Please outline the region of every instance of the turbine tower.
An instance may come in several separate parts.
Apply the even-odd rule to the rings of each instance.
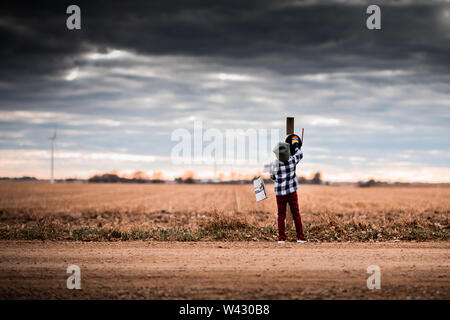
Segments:
[[[50,183],[54,184],[54,153],[56,138],[56,130],[55,128],[53,136],[48,139],[51,140],[51,174]]]

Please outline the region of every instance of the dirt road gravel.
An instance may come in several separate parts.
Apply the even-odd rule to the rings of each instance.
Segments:
[[[0,241],[0,298],[5,299],[206,299],[450,299],[450,242],[415,243],[411,242],[298,244],[289,242],[285,245],[269,242],[99,242],[92,243],[70,242]],[[66,286],[67,275],[66,270],[71,263],[81,267],[81,290],[69,290]],[[366,270],[369,265],[378,265],[381,269],[381,289],[368,290],[366,282],[368,277]]]

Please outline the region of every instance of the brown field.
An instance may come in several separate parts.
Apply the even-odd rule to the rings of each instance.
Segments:
[[[44,182],[0,182],[0,239],[13,239],[106,240],[171,240],[186,241],[209,240],[276,240],[276,206],[272,186],[268,185],[269,199],[256,203],[251,185],[98,184],[64,183],[51,185]],[[323,186],[301,185],[299,190],[300,208],[307,235],[310,241],[331,241],[440,240],[449,241],[450,186],[445,185],[407,186],[395,186],[364,188],[352,186]]]
[[[275,224],[276,208],[273,191],[269,185],[269,199],[256,204],[251,185],[165,185],[113,184],[51,184],[40,182],[0,182],[0,299],[265,299],[450,299],[449,255],[450,245],[449,237],[450,187],[443,185],[359,188],[352,186],[300,186],[299,195],[308,244],[289,242],[281,247],[276,243],[277,229]],[[77,264],[82,270],[82,290],[66,289],[66,267],[71,264]],[[382,273],[381,290],[368,290],[366,268],[373,264],[380,266]],[[293,240],[294,234],[291,230],[289,236]]]

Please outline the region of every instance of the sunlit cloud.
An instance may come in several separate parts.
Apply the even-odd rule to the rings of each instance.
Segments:
[[[112,50],[106,53],[88,53],[85,57],[89,60],[107,60],[125,58],[123,57],[132,56],[129,52],[121,50]]]
[[[72,70],[66,75],[65,80],[69,81],[73,81],[73,80],[77,79],[79,72],[79,68],[76,68]]]
[[[254,77],[248,75],[240,74],[220,73],[216,73],[218,74],[213,74],[209,75],[210,78],[223,81],[233,81],[242,82],[254,81],[258,80]]]

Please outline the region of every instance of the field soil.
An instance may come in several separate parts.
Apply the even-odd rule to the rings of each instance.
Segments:
[[[141,240],[164,241],[273,241],[277,239],[276,215],[277,211],[273,185],[268,185],[269,199],[256,203],[252,185],[125,184],[60,183],[0,181],[0,240],[118,241]],[[306,235],[311,242],[382,241],[404,240],[423,241],[450,241],[450,185],[421,185],[362,188],[354,186],[324,186],[300,185],[298,192],[301,214]]]
[[[0,244],[0,298],[5,299],[450,299],[450,242],[315,243],[299,244],[292,242],[282,245],[272,242],[167,242],[143,241],[109,242],[16,241],[2,240]],[[73,263],[81,268],[81,290],[69,290],[66,286],[67,275],[66,270]],[[378,265],[381,269],[381,289],[368,290],[367,285],[367,269],[368,265]]]

